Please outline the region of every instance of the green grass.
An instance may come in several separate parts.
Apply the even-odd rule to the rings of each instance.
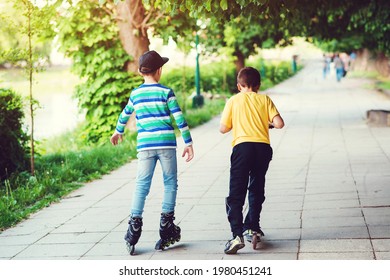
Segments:
[[[121,145],[113,146],[109,144],[99,147],[87,148],[77,151],[60,152],[39,157],[36,160],[36,171],[35,176],[31,176],[29,172],[22,172],[17,174],[13,174],[10,178],[3,182],[2,190],[0,192],[0,231],[11,226],[25,218],[30,214],[48,205],[81,186],[84,183],[99,178],[124,164],[136,156],[135,152],[136,140],[135,134],[129,134]]]
[[[225,100],[223,99],[216,99],[218,100],[208,101],[210,100],[205,100],[205,106],[202,107],[197,109],[187,110],[185,114],[185,118],[190,128],[195,127],[202,124],[207,122],[212,118],[222,112],[223,109],[225,104]]]
[[[350,73],[350,77],[357,78],[363,78],[373,80],[375,81],[374,85],[367,85],[366,88],[373,89],[377,89],[383,91],[383,90],[387,91],[390,90],[390,78],[381,76],[378,71],[353,71]]]
[[[390,82],[389,80],[387,81],[382,81],[377,84],[377,86],[379,89],[386,90],[390,90]]]

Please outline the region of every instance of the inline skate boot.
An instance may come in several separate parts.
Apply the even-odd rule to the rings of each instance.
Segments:
[[[126,242],[127,247],[130,254],[130,255],[134,255],[135,246],[137,243],[141,235],[142,229],[142,225],[143,225],[141,217],[131,217],[128,223],[129,225],[127,232],[124,238]]]
[[[161,214],[160,225],[160,231],[159,229],[160,237],[161,239],[156,243],[155,248],[157,250],[163,250],[176,242],[180,241],[181,235],[181,229],[173,223],[174,217],[174,212],[169,212],[171,213],[163,213]]]

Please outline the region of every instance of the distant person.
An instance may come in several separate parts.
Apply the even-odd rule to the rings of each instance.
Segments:
[[[293,55],[292,58],[292,72],[295,73],[296,73],[297,69],[297,67],[298,55]]]
[[[349,69],[352,71],[354,70],[356,58],[357,58],[357,55],[353,50],[350,55],[350,59],[349,61],[350,65]]]
[[[337,53],[335,56],[334,61],[334,65],[336,72],[336,78],[338,82],[340,82],[342,77],[344,76],[344,72],[345,70],[343,61],[341,59],[339,54]]]
[[[254,248],[264,234],[260,227],[260,215],[265,197],[265,177],[273,152],[270,145],[269,128],[283,128],[284,122],[270,97],[258,93],[261,83],[260,73],[252,67],[245,67],[238,72],[237,83],[239,93],[228,100],[223,111],[220,123],[220,132],[224,134],[232,130],[233,136],[230,173],[229,194],[226,200],[226,211],[233,238],[227,242],[224,252],[228,254],[234,254],[245,246],[243,236],[252,243]],[[244,222],[242,211],[247,193],[248,191],[249,210]]]
[[[327,54],[323,54],[323,78],[325,79],[330,73],[330,67],[331,59]]]
[[[138,163],[136,185],[134,193],[128,230],[124,238],[132,255],[134,251],[134,247],[140,238],[143,224],[142,218],[146,197],[150,190],[152,179],[157,161],[161,164],[164,182],[164,191],[159,231],[161,239],[156,243],[155,250],[161,250],[181,239],[181,229],[174,222],[174,211],[176,203],[177,187],[177,178],[176,137],[173,126],[171,116],[174,118],[184,140],[185,146],[182,157],[188,156],[185,161],[189,162],[194,157],[191,134],[172,89],[159,84],[162,72],[162,66],[170,59],[160,56],[156,51],[148,51],[139,58],[139,73],[144,77],[144,83],[132,91],[128,103],[119,116],[115,131],[110,140],[113,145],[117,145],[122,139],[125,127],[132,113],[135,112],[138,135],[137,140]]]

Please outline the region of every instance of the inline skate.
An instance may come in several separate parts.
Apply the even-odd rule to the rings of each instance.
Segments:
[[[127,247],[130,254],[130,255],[134,255],[135,246],[137,243],[141,235],[142,229],[142,225],[143,225],[141,217],[131,217],[128,223],[129,225],[127,232],[124,238],[126,242]]]
[[[181,229],[173,223],[174,217],[174,212],[169,212],[171,213],[163,213],[161,214],[160,225],[160,231],[159,229],[161,239],[156,243],[155,248],[157,250],[163,250],[176,242],[180,241],[181,235]]]

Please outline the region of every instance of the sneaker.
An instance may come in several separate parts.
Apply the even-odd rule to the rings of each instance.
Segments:
[[[236,236],[236,237],[228,241],[225,246],[224,252],[227,254],[236,254],[238,250],[243,249],[241,248],[245,247],[244,240],[242,236]]]
[[[243,234],[245,238],[248,242],[252,243],[253,240],[253,236],[255,233],[256,237],[256,243],[261,242],[261,237],[264,236],[264,233],[260,230],[257,232],[249,229],[245,231],[244,232]]]
[[[257,247],[257,244],[261,242],[261,237],[265,235],[264,234],[261,230],[257,231],[254,231],[250,229],[247,230],[243,232],[244,235],[247,242],[252,243],[252,247],[255,251]]]

